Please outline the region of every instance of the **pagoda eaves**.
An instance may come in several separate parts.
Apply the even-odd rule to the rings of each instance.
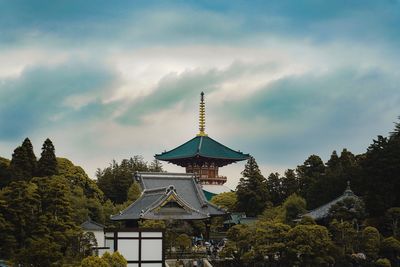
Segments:
[[[224,145],[216,141],[208,136],[204,136],[198,135],[185,143],[169,151],[158,154],[155,155],[155,158],[162,161],[167,161],[183,167],[186,167],[194,162],[199,163],[213,163],[219,167],[225,166],[234,162],[245,160],[249,158],[249,154],[245,154],[239,151],[235,151]]]

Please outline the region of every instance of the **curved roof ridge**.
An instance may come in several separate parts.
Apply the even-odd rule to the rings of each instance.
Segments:
[[[312,217],[311,215],[314,213],[318,213],[316,212],[321,211],[322,214],[314,214],[315,218],[321,218],[326,217],[327,214],[323,213],[325,212],[329,212],[330,207],[339,202],[347,198],[358,198],[356,199],[360,198],[351,191],[352,194],[347,194],[348,190],[346,188],[346,191],[341,195],[332,200],[327,203],[320,206],[312,210],[311,210],[301,216],[308,216]]]

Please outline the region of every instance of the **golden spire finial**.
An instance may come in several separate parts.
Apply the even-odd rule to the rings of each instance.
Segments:
[[[205,132],[205,107],[204,96],[204,92],[201,92],[201,96],[199,108],[199,132],[198,136],[207,136],[207,134]]]

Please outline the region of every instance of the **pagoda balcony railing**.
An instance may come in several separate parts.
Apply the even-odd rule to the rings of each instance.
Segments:
[[[227,181],[227,177],[225,176],[210,177],[206,175],[201,175],[200,180],[215,181],[225,182]]]

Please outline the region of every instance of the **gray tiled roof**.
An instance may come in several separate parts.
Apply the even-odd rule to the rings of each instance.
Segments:
[[[134,202],[127,208],[118,214],[111,217],[112,220],[128,220],[149,219],[182,219],[186,220],[203,219],[213,216],[217,216],[226,214],[223,210],[208,202],[207,201],[201,188],[194,175],[190,174],[170,173],[136,173],[135,178],[140,184],[143,190],[142,194],[139,199]],[[176,199],[180,208],[165,208],[161,210],[161,205],[171,195]]]
[[[358,199],[360,198],[354,194],[349,185],[348,186],[347,188],[342,195],[331,201],[309,212],[302,215],[302,217],[307,216],[313,218],[314,220],[318,220],[326,218],[329,214],[329,211],[332,206],[341,201],[347,198],[351,198]]]
[[[92,221],[89,217],[89,219],[80,225],[83,230],[103,230],[105,226],[99,223]]]

